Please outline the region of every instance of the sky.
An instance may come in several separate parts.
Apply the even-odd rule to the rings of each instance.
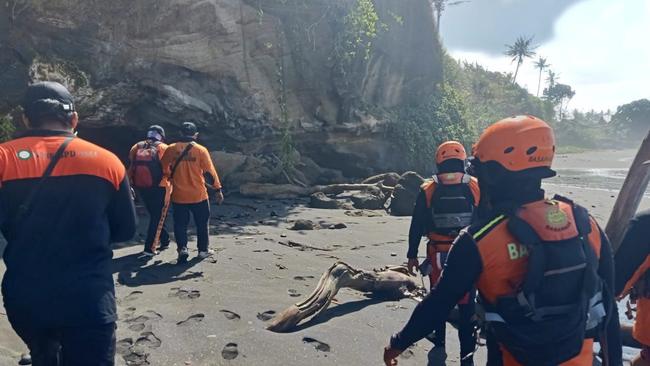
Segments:
[[[582,110],[615,110],[617,106],[644,98],[650,99],[650,0],[471,0],[471,2],[451,7],[443,14],[441,35],[445,45],[453,57],[471,62],[477,62],[492,71],[514,72],[516,64],[503,54],[506,44],[512,44],[518,36],[534,37],[534,44],[538,45],[537,54],[547,58],[552,70],[559,75],[559,82],[571,85],[577,93],[568,106]],[[539,71],[533,67],[534,60],[527,60],[521,68],[517,81],[533,94],[537,93]]]

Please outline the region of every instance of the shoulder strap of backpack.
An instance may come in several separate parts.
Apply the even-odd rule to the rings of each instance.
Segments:
[[[180,163],[194,146],[194,142],[190,142],[184,149],[180,155],[175,162],[171,170],[170,177],[172,179]]]
[[[26,199],[19,207],[18,213],[14,219],[19,223],[23,221],[31,209],[35,198],[41,189],[43,184],[52,173],[66,149],[75,137],[74,135],[66,138],[56,151],[47,167],[39,180],[28,194]]]

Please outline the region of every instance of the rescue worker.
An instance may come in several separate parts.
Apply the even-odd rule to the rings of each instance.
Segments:
[[[154,244],[157,234],[160,242],[159,250],[164,250],[168,248],[170,243],[170,237],[163,222],[160,233],[157,233],[158,227],[162,217],[165,200],[165,187],[161,187],[163,172],[161,161],[167,146],[164,142],[165,134],[163,127],[156,125],[151,125],[148,129],[144,140],[139,142],[132,147],[129,154],[129,167],[128,172],[131,184],[137,191],[139,196],[142,200],[149,215],[149,222],[142,255],[148,257],[155,256]]]
[[[429,272],[430,288],[435,288],[451,245],[462,229],[472,224],[476,217],[480,196],[480,192],[477,180],[465,172],[467,154],[462,144],[456,141],[447,141],[439,146],[436,153],[436,164],[438,173],[429,181],[422,185],[421,190],[417,198],[409,232],[408,267],[412,274],[419,265],[418,259],[418,249],[422,236],[428,236],[427,259],[424,271]],[[474,293],[468,293],[458,304],[460,318],[458,332],[461,348],[461,365],[473,365],[474,340],[472,319],[474,315]],[[435,334],[431,339],[437,348],[445,349],[446,318],[435,330]]]
[[[614,301],[602,288],[614,286],[611,250],[607,238],[585,209],[564,198],[546,199],[540,181],[556,174],[551,168],[555,150],[554,134],[550,126],[540,119],[530,116],[518,116],[499,121],[485,130],[474,147],[473,173],[478,179],[481,190],[481,206],[485,205],[492,216],[469,227],[455,240],[436,288],[417,306],[405,327],[391,338],[390,343],[384,350],[385,365],[395,365],[397,356],[415,342],[426,336],[442,321],[457,302],[476,284],[485,313],[484,319],[502,351],[503,365],[591,365],[594,333],[604,329],[604,323]]]
[[[162,159],[162,163],[165,179],[171,182],[172,188],[171,198],[173,210],[174,233],[178,248],[178,263],[185,262],[189,256],[187,245],[187,232],[191,214],[197,230],[198,257],[202,259],[209,257],[214,253],[209,249],[208,229],[210,214],[210,207],[208,187],[216,191],[216,203],[221,204],[224,199],[221,189],[222,188],[219,177],[207,149],[196,142],[199,134],[196,125],[191,122],[183,122],[181,130],[182,137],[180,142],[169,145]]]
[[[29,86],[22,104],[27,131],[18,138],[0,145],[0,205],[2,232],[8,243],[4,255],[6,270],[2,283],[2,291],[6,312],[12,327],[29,348],[34,366],[114,365],[117,314],[111,265],[112,257],[111,242],[125,242],[135,235],[136,217],[125,167],[115,155],[76,136],[73,132],[79,121],[72,96],[63,85],[52,82],[41,82]]]
[[[636,319],[633,330],[633,337],[644,346],[632,365],[650,365],[650,211],[645,211],[640,213],[632,219],[619,248],[615,255],[616,281],[616,293],[620,299],[629,295],[631,301],[636,302]]]

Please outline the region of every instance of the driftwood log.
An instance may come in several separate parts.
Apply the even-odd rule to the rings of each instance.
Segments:
[[[267,329],[274,332],[286,332],[290,331],[303,321],[316,317],[326,310],[340,289],[345,288],[351,288],[359,291],[383,295],[389,298],[402,298],[412,296],[418,288],[416,277],[409,275],[405,266],[389,267],[380,271],[370,271],[358,270],[343,262],[336,262],[321,277],[316,288],[306,300],[291,306],[277,315]]]
[[[611,242],[613,250],[616,251],[620,245],[624,234],[630,220],[635,215],[650,180],[650,132],[643,141],[631,166],[618,196],[606,227],[606,232]]]
[[[374,192],[378,194],[381,192],[391,192],[393,188],[387,187],[380,183],[372,184],[338,184],[308,187],[303,187],[290,184],[274,184],[252,183],[248,183],[240,186],[240,192],[243,196],[252,198],[273,199],[289,199],[303,197],[307,197],[316,192],[322,192],[326,194],[339,194],[348,191],[361,191]]]

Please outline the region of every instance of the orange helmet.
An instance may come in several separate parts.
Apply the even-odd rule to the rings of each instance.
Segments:
[[[514,173],[523,172],[533,174],[541,178],[546,178],[556,175],[551,169],[555,151],[555,138],[552,128],[544,121],[533,116],[524,115],[504,119],[493,124],[484,131],[477,142],[473,147],[473,156],[482,164],[496,163],[507,172]]]
[[[448,141],[441,144],[438,148],[436,154],[436,164],[440,164],[445,161],[452,159],[467,160],[467,155],[465,149],[461,143],[456,141]]]

